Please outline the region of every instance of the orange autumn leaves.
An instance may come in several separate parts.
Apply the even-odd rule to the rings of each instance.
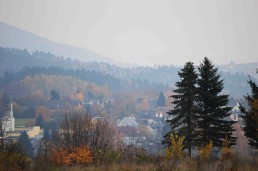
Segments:
[[[65,166],[69,166],[77,164],[82,165],[90,163],[94,162],[93,161],[91,152],[87,146],[81,146],[83,147],[68,148],[70,149],[65,148],[53,149],[51,155],[51,161],[52,161],[54,165]]]
[[[256,111],[258,111],[258,99],[253,99],[255,100],[251,101],[251,107]]]

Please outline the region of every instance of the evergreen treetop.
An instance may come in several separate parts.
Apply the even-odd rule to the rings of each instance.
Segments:
[[[18,144],[20,144],[22,148],[22,150],[28,157],[32,157],[34,152],[32,151],[34,150],[32,145],[30,141],[30,139],[26,131],[23,131],[19,137]]]
[[[172,102],[175,106],[173,110],[170,110],[168,114],[172,117],[172,119],[168,121],[171,127],[171,132],[166,135],[165,138],[169,138],[167,137],[172,133],[174,133],[180,136],[184,136],[185,137],[184,142],[184,148],[188,148],[189,156],[191,156],[191,149],[194,145],[193,138],[194,140],[195,119],[196,121],[195,110],[196,91],[197,75],[194,66],[192,62],[187,62],[184,67],[178,74],[180,78],[180,81],[176,82],[176,86],[177,88],[173,91],[177,94],[170,96],[175,100]]]
[[[251,95],[244,96],[247,101],[249,107],[250,108],[246,109],[242,106],[240,106],[241,112],[245,114],[244,115],[243,117],[245,125],[243,129],[246,137],[248,138],[248,142],[250,146],[256,149],[258,149],[258,87],[255,82],[254,82],[249,78],[248,84],[250,85],[251,91]]]
[[[165,107],[166,105],[166,100],[164,95],[163,92],[160,92],[159,97],[158,95],[157,106],[160,107]]]
[[[199,73],[199,77],[197,81],[198,82],[197,111],[198,115],[196,132],[198,136],[195,140],[196,146],[201,147],[209,144],[211,140],[215,147],[221,147],[223,140],[227,137],[229,141],[231,146],[235,144],[236,138],[232,136],[233,131],[234,131],[233,127],[234,121],[231,121],[228,119],[230,115],[231,107],[227,107],[228,101],[228,95],[222,95],[221,92],[223,89],[223,81],[218,73],[217,74],[218,70],[206,56],[201,64],[198,68]]]
[[[60,97],[59,92],[54,89],[53,89],[50,94],[50,99],[53,100],[60,100]]]
[[[35,124],[36,126],[40,126],[40,128],[44,128],[45,124],[45,121],[42,115],[43,114],[39,114],[36,119]]]

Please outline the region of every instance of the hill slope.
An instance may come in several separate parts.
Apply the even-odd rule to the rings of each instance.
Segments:
[[[0,22],[0,46],[5,47],[11,47],[21,49],[26,49],[30,52],[38,50],[39,51],[51,52],[53,54],[57,56],[71,57],[71,58],[83,61],[102,61],[107,63],[108,59],[90,50],[76,47],[64,44],[57,43],[41,37],[13,26]]]

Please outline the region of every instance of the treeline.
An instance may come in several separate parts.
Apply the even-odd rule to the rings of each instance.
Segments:
[[[31,76],[27,76],[23,79],[19,81],[15,81],[8,84],[7,86],[3,87],[4,92],[8,94],[9,96],[13,98],[20,97],[35,97],[34,101],[35,100],[43,98],[49,99],[52,89],[57,90],[62,98],[75,96],[73,95],[82,93],[81,94],[86,97],[89,92],[93,95],[90,96],[97,97],[102,96],[107,97],[110,92],[110,91],[107,86],[99,86],[93,83],[88,82],[83,80],[68,76],[49,75],[39,74],[40,75]]]
[[[108,86],[111,91],[122,91],[138,89],[144,88],[143,89],[149,88],[153,88],[157,90],[162,90],[165,86],[162,84],[157,84],[151,83],[145,79],[146,80],[136,79],[138,80],[132,79],[119,79],[109,74],[106,74],[102,72],[94,71],[90,71],[83,69],[75,69],[77,70],[69,69],[65,69],[57,67],[52,67],[48,68],[42,67],[25,67],[25,68],[18,72],[10,72],[6,71],[4,74],[3,78],[0,79],[0,87],[3,87],[9,83],[13,81],[19,81],[26,78],[28,76],[44,75],[48,76],[52,75],[63,76],[69,76],[75,78],[77,78],[90,83],[93,83],[99,86]]]
[[[27,76],[31,76],[39,74],[52,75],[57,75],[70,76],[94,83],[101,86],[104,85],[108,85],[111,90],[117,90],[129,88],[129,89],[133,88],[146,87],[155,87],[160,90],[165,87],[164,81],[167,80],[166,83],[171,82],[169,78],[173,79],[176,74],[172,74],[165,76],[170,67],[159,67],[155,69],[148,67],[126,68],[122,68],[118,66],[106,63],[96,62],[83,62],[70,59],[72,58],[57,57],[49,53],[42,52],[36,51],[30,54],[26,49],[22,50],[11,48],[6,48],[0,47],[0,69],[1,85],[5,84],[11,81],[24,79]],[[173,73],[176,73],[177,70],[175,69]],[[130,87],[130,83],[132,83],[131,87]]]
[[[36,51],[32,53],[29,53],[26,49],[22,50],[17,49],[13,48],[6,48],[0,47],[0,66],[1,64],[0,71],[0,75],[3,75],[5,71],[18,71],[22,69],[26,66],[33,67],[47,67],[56,66],[64,68],[71,68],[76,69],[76,66],[79,66],[79,61],[76,61],[72,62],[73,60],[69,58],[66,59],[62,57],[57,57],[49,53],[42,52]]]
[[[156,83],[169,84],[176,81],[177,75],[178,67],[170,66],[159,66],[154,68],[152,67],[143,67],[123,68],[119,66],[106,63],[96,62],[85,62],[74,60],[70,58],[58,57],[50,53],[40,51],[36,51],[30,54],[26,49],[22,50],[11,48],[6,48],[0,47],[0,66],[1,64],[0,72],[0,76],[4,74],[5,71],[18,71],[22,69],[27,66],[30,67],[56,67],[75,70],[79,69],[83,69],[88,71],[92,71],[105,73],[113,76],[120,79],[134,79],[147,80],[150,82]]]
[[[120,67],[121,66],[100,62],[85,62],[74,60],[70,58],[59,57],[55,56],[50,53],[36,51],[30,54],[27,50],[22,50],[11,48],[6,48],[0,47],[0,76],[3,76],[6,71],[12,72],[16,72],[21,70],[25,67],[31,67],[29,68],[38,67],[48,68],[51,67],[56,67],[61,68],[67,70],[84,70],[99,73],[106,74],[120,80],[124,80],[129,81],[133,80],[154,85],[160,86],[169,85],[173,86],[179,78],[177,73],[181,68],[172,65],[168,66],[154,66],[156,67],[141,66],[128,68]],[[249,90],[245,79],[247,75],[243,74],[244,71],[240,71],[235,73],[230,72],[230,67],[229,69],[225,68],[228,66],[220,66],[225,69],[219,73],[225,78],[225,87],[223,91],[228,94],[239,97],[243,94],[249,92]],[[242,70],[244,70],[246,66],[244,64]],[[255,80],[254,78],[251,79]]]
[[[113,90],[117,90],[121,88],[122,81],[108,74],[106,74],[99,72],[92,71],[88,71],[84,69],[79,69],[75,70],[69,69],[65,69],[57,67],[43,68],[45,67],[25,67],[25,68],[18,72],[5,72],[3,77],[1,81],[1,86],[3,86],[13,81],[19,81],[27,77],[28,76],[42,75],[42,74],[46,75],[69,76],[83,80],[92,83],[94,83],[100,86],[107,85]]]

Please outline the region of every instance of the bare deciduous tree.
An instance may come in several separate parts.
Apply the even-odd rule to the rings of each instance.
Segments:
[[[61,147],[80,147],[86,145],[93,151],[106,150],[110,150],[113,148],[115,141],[114,133],[114,129],[108,120],[104,118],[92,118],[87,112],[81,111],[77,111],[75,112],[71,112],[66,114],[63,120],[61,121],[59,131],[56,132],[54,138],[57,142],[56,144]]]
[[[3,117],[1,117],[0,120],[0,151],[4,151],[4,144],[6,133],[5,129],[6,127],[7,122],[7,118]]]
[[[104,118],[99,118],[94,120],[92,126],[92,130],[91,142],[90,146],[92,150],[92,151],[101,150],[107,150],[105,151],[111,150],[114,146],[115,140],[114,131],[115,133],[114,129],[108,120]]]

